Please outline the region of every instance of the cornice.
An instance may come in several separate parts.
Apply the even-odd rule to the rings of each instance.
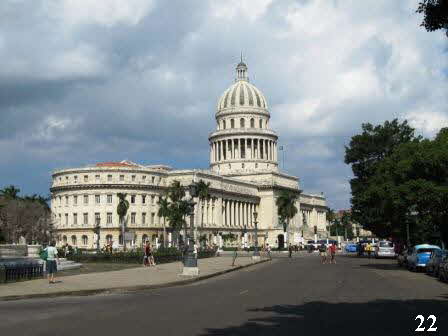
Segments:
[[[165,190],[169,187],[166,186],[148,185],[121,184],[85,184],[83,185],[70,185],[51,187],[49,192],[60,192],[65,191],[82,190],[115,189],[125,189],[148,190]]]
[[[157,170],[153,170],[137,167],[131,167],[107,168],[87,167],[82,168],[71,168],[56,170],[53,172],[52,176],[55,177],[62,175],[71,174],[75,174],[98,173],[110,173],[108,172],[117,173],[140,173],[151,174],[159,176],[166,176],[169,171],[163,172]]]

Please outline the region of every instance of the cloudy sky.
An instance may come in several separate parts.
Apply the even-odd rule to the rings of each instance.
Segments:
[[[448,124],[447,95],[447,39],[442,32],[428,33],[420,27],[421,17],[415,11],[419,0],[219,0],[213,1],[95,0],[0,0],[0,187],[11,184],[19,186],[23,193],[48,194],[52,169],[125,159],[145,164],[165,163],[177,168],[206,168],[208,164],[208,135],[215,127],[214,115],[218,97],[234,80],[234,68],[242,51],[249,68],[250,79],[267,97],[271,115],[271,125],[280,135],[279,143],[285,146],[285,171],[301,178],[301,188],[311,192],[325,192],[331,208],[349,207],[350,192],[348,182],[352,170],[343,163],[344,147],[364,122],[378,123],[395,118],[408,119],[419,133],[429,137]]]

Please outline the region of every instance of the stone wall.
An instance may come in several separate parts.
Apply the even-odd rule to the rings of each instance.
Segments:
[[[21,257],[26,257],[28,253],[27,245],[14,245],[6,244],[4,245],[0,245],[0,259],[16,258]]]

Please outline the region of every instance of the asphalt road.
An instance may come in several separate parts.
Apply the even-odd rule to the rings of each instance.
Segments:
[[[448,335],[448,286],[422,273],[413,273],[395,267],[395,261],[338,256],[338,264],[321,265],[317,254],[300,254],[291,259],[284,257],[277,258],[271,263],[266,263],[187,286],[161,289],[136,293],[0,302],[0,335],[75,335],[79,336],[96,335],[277,335],[413,335],[420,322],[415,320],[417,315],[421,315],[426,319],[421,327],[429,328],[432,322],[428,315],[435,315],[437,332],[422,332],[414,334]]]

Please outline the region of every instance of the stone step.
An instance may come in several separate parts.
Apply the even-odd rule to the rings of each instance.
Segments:
[[[83,264],[77,263],[71,262],[73,263],[66,264],[62,264],[62,263],[58,265],[58,271],[61,271],[73,269],[77,269],[83,266],[81,265]]]

